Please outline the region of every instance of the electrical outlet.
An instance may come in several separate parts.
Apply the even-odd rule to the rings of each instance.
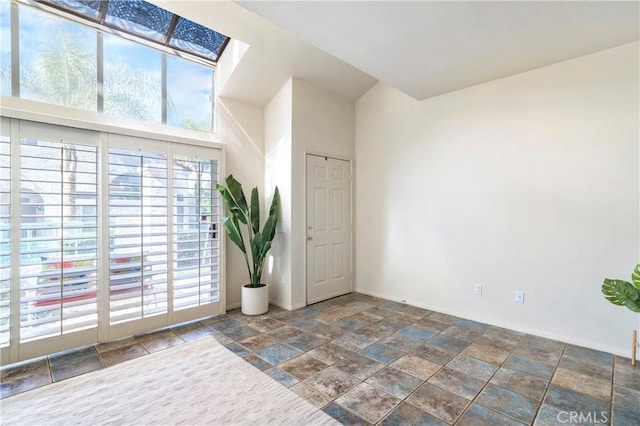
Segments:
[[[515,299],[514,299],[516,303],[524,303],[524,292],[522,291],[516,291],[515,294]]]
[[[482,285],[480,284],[475,284],[474,287],[474,294],[477,295],[482,295]]]

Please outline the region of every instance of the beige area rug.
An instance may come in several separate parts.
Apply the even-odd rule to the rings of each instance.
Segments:
[[[35,389],[0,401],[1,423],[7,425],[194,425],[339,425],[334,419],[221,346],[214,338],[208,337],[196,341],[141,357],[118,365]]]

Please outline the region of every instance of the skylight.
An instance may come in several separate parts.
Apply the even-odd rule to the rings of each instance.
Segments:
[[[159,7],[142,0],[36,0],[40,3],[48,5],[88,20],[97,24],[143,38],[149,41],[203,58],[215,64],[229,41],[229,37],[179,16]]]

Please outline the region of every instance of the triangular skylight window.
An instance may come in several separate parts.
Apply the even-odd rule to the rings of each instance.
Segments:
[[[142,0],[37,0],[41,3],[46,4],[112,29],[134,35],[159,44],[203,58],[215,63],[228,43],[229,37],[172,13],[164,9]]]

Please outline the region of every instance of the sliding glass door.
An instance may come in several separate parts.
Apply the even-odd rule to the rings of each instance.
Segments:
[[[219,225],[220,206],[215,185],[219,177],[219,163],[211,158],[203,157],[201,153],[191,147],[180,147],[180,152],[174,152],[173,161],[173,179],[172,214],[174,231],[172,241],[173,311],[176,318],[185,319],[206,311],[206,306],[220,299],[220,268]]]
[[[168,161],[166,152],[144,151],[142,145],[138,150],[126,149],[110,146],[108,154],[109,180],[108,202],[109,206],[109,248],[109,298],[110,302],[109,321],[112,325],[125,323],[124,327],[115,327],[124,330],[117,335],[127,335],[128,328],[126,324],[135,320],[145,329],[144,323],[150,322],[160,325],[168,311],[168,231],[169,222],[168,191]],[[125,141],[124,146],[136,146],[136,139]]]
[[[219,235],[218,231],[219,205],[215,184],[219,177],[220,151],[215,149],[11,120],[9,132],[0,139],[0,342],[3,364],[99,341],[106,341],[221,312]]]

